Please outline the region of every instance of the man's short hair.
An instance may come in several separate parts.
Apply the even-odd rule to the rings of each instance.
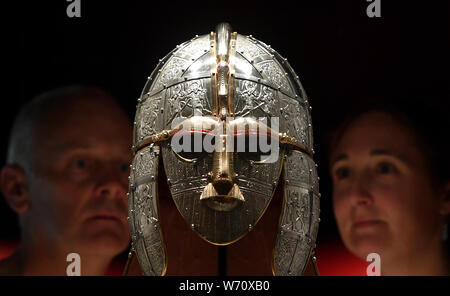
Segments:
[[[36,133],[37,127],[41,124],[43,119],[55,112],[60,107],[74,99],[82,97],[97,98],[101,98],[116,101],[113,97],[102,89],[93,86],[79,85],[71,85],[62,87],[45,92],[35,97],[21,108],[13,123],[10,134],[6,160],[7,164],[15,164],[19,165],[26,171],[34,171],[34,167],[33,150],[36,144]]]

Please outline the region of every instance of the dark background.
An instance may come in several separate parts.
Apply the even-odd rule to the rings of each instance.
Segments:
[[[327,2],[318,0],[289,2],[275,1],[268,2],[220,1],[199,2],[191,1],[81,1],[81,18],[68,18],[65,11],[70,2],[58,1],[20,1],[12,12],[8,10],[2,14],[12,13],[14,20],[5,27],[12,35],[12,54],[4,57],[4,62],[13,63],[11,72],[4,71],[12,81],[3,80],[2,121],[1,129],[0,164],[4,164],[9,130],[15,115],[23,104],[38,94],[53,88],[75,83],[92,84],[102,87],[118,98],[130,116],[134,116],[136,101],[150,73],[160,59],[177,45],[195,36],[210,33],[219,22],[228,21],[239,34],[250,35],[269,44],[289,61],[299,76],[311,103],[316,152],[315,159],[319,166],[322,206],[319,242],[336,234],[336,227],[331,207],[330,182],[327,171],[327,160],[323,140],[330,130],[353,104],[374,98],[390,96],[422,98],[429,104],[448,114],[449,109],[449,6],[447,1],[420,1],[394,1],[381,0],[381,18],[367,18],[366,9],[370,3],[364,0]],[[18,230],[14,215],[2,199],[0,205],[0,238],[17,238]]]

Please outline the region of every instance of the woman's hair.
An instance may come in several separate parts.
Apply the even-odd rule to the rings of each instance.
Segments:
[[[447,110],[424,100],[410,100],[394,98],[391,99],[371,100],[353,104],[347,110],[347,114],[338,122],[337,127],[330,132],[326,137],[325,142],[327,146],[327,155],[330,156],[342,136],[352,122],[362,115],[371,112],[382,112],[390,115],[393,119],[411,129],[415,134],[421,150],[427,162],[434,184],[440,185],[450,180],[450,157],[449,124]]]

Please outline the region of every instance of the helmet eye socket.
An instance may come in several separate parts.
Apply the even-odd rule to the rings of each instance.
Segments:
[[[181,149],[175,149],[171,146],[173,153],[180,159],[187,162],[194,162],[208,154],[216,148],[215,143],[216,137],[211,133],[205,132],[187,131],[178,139],[178,144]],[[272,153],[270,149],[273,140],[270,136],[262,138],[255,135],[249,135],[249,133],[243,133],[241,134],[235,135],[233,143],[233,150],[229,151],[238,154],[243,159],[253,164],[258,164],[265,163],[270,157]],[[204,148],[205,143],[212,146],[208,149],[210,150]],[[261,147],[267,147],[266,152],[262,151]]]
[[[251,136],[247,135],[239,135],[235,137],[234,146],[234,151],[238,153],[246,160],[250,162],[255,164],[264,163],[269,156],[271,155],[271,151],[263,152],[261,149],[260,141],[261,141],[260,137]],[[271,137],[267,137],[265,145],[271,145]]]
[[[204,139],[208,135],[198,132],[189,132],[189,134],[180,137],[179,144],[182,148],[182,150],[177,152],[171,145],[173,153],[179,158],[184,161],[188,162],[192,162],[197,160],[203,157],[207,152],[203,148]],[[196,145],[196,141],[201,141],[201,142]],[[184,141],[189,141],[185,144]],[[199,149],[200,147],[200,151],[198,151]],[[213,140],[214,144],[214,138]]]

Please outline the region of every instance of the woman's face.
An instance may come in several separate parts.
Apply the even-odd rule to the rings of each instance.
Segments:
[[[441,203],[436,190],[431,183],[431,178],[422,147],[411,129],[386,113],[378,112],[370,112],[360,116],[351,123],[340,138],[331,156],[330,172],[333,182],[333,205],[338,227],[344,243],[349,250],[364,259],[370,253],[375,252],[381,255],[381,262],[400,262],[404,260],[414,260],[414,256],[422,253],[433,243],[439,242],[441,231],[442,217],[439,213]]]

